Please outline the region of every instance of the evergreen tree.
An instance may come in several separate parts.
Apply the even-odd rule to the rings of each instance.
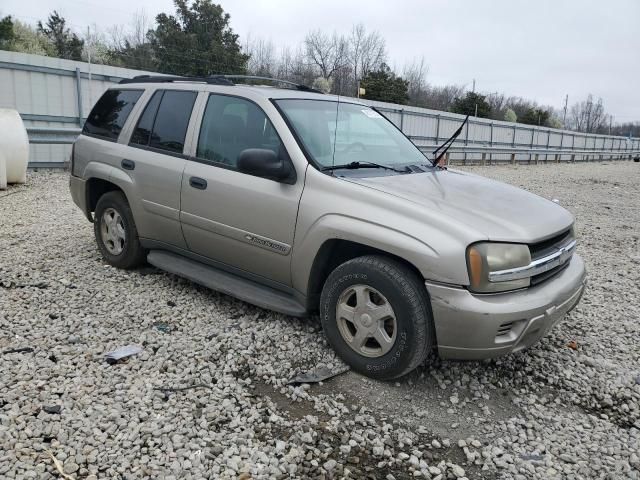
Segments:
[[[11,16],[6,16],[0,20],[0,48],[2,49],[9,50],[12,43],[13,43],[14,37],[13,22]]]
[[[39,20],[38,25],[38,32],[45,36],[54,47],[55,55],[60,58],[75,60],[82,60],[82,54],[84,43],[81,39],[66,26],[66,20],[55,11],[50,14],[45,26]]]
[[[395,74],[387,65],[383,63],[378,70],[367,73],[360,82],[360,86],[365,89],[365,94],[363,98],[399,104],[406,104],[409,98],[408,93],[408,82]]]
[[[238,38],[229,25],[230,17],[220,5],[214,4],[209,0],[196,0],[189,6],[186,0],[175,0],[176,16],[160,13],[156,18],[157,28],[149,32],[152,48],[158,63],[158,72],[199,76],[227,73],[245,73],[249,56],[242,53]]]
[[[455,100],[451,111],[455,113],[472,116],[476,115],[476,106],[477,108],[477,117],[484,118],[488,118],[491,113],[491,108],[489,104],[486,100],[486,96],[478,94],[474,92],[468,92],[464,97],[460,97]]]
[[[539,108],[531,108],[526,111],[524,115],[519,118],[519,123],[527,124],[532,125],[547,125],[550,116],[550,112],[546,110]]]

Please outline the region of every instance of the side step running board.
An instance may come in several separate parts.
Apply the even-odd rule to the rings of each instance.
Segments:
[[[307,316],[306,308],[291,296],[285,293],[238,276],[173,253],[160,250],[151,250],[147,257],[147,261],[152,265],[166,271],[188,279],[196,283],[255,305],[289,315],[299,317]]]

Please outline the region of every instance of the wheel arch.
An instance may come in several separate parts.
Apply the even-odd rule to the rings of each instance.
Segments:
[[[423,276],[419,269],[412,263],[399,256],[384,250],[354,241],[343,239],[333,238],[325,241],[320,247],[313,261],[310,272],[307,291],[307,307],[309,311],[314,312],[318,311],[322,289],[327,278],[333,270],[343,263],[355,258],[367,255],[377,255],[393,259],[407,267],[422,279]]]
[[[121,188],[112,182],[98,177],[94,177],[87,180],[86,197],[87,213],[89,217],[95,210],[98,201],[101,196],[110,191],[119,191],[124,193]]]
[[[132,183],[130,177],[118,170],[111,168],[105,172],[103,167],[95,170],[92,175],[87,178],[86,183],[86,213],[88,220],[93,221],[91,212],[94,212],[99,198],[106,193],[112,191],[118,191],[122,192],[130,206],[131,204],[126,187]]]

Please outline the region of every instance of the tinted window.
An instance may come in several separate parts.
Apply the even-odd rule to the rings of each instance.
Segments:
[[[273,126],[262,110],[252,102],[240,98],[211,94],[208,99],[203,118],[198,141],[197,156],[201,158],[235,167],[239,155],[243,150],[253,148],[270,149],[280,156],[284,155],[284,148]]]
[[[192,110],[196,97],[196,92],[182,91],[172,91],[166,90],[163,95],[156,115],[149,146],[173,152],[182,153],[187,129]]]
[[[133,107],[141,95],[143,90],[107,90],[95,105],[86,121],[82,132],[115,140],[117,139]]]
[[[154,121],[163,93],[162,91],[157,91],[152,97],[145,108],[132,135],[130,142],[133,143],[143,145],[148,145]]]

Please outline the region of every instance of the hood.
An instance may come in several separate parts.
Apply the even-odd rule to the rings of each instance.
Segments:
[[[349,177],[347,180],[406,200],[423,206],[433,214],[440,214],[469,228],[474,229],[488,240],[525,243],[533,243],[550,237],[570,227],[573,223],[573,216],[566,210],[554,202],[510,185],[468,173],[454,170],[438,170],[432,172],[387,176],[360,178]]]

